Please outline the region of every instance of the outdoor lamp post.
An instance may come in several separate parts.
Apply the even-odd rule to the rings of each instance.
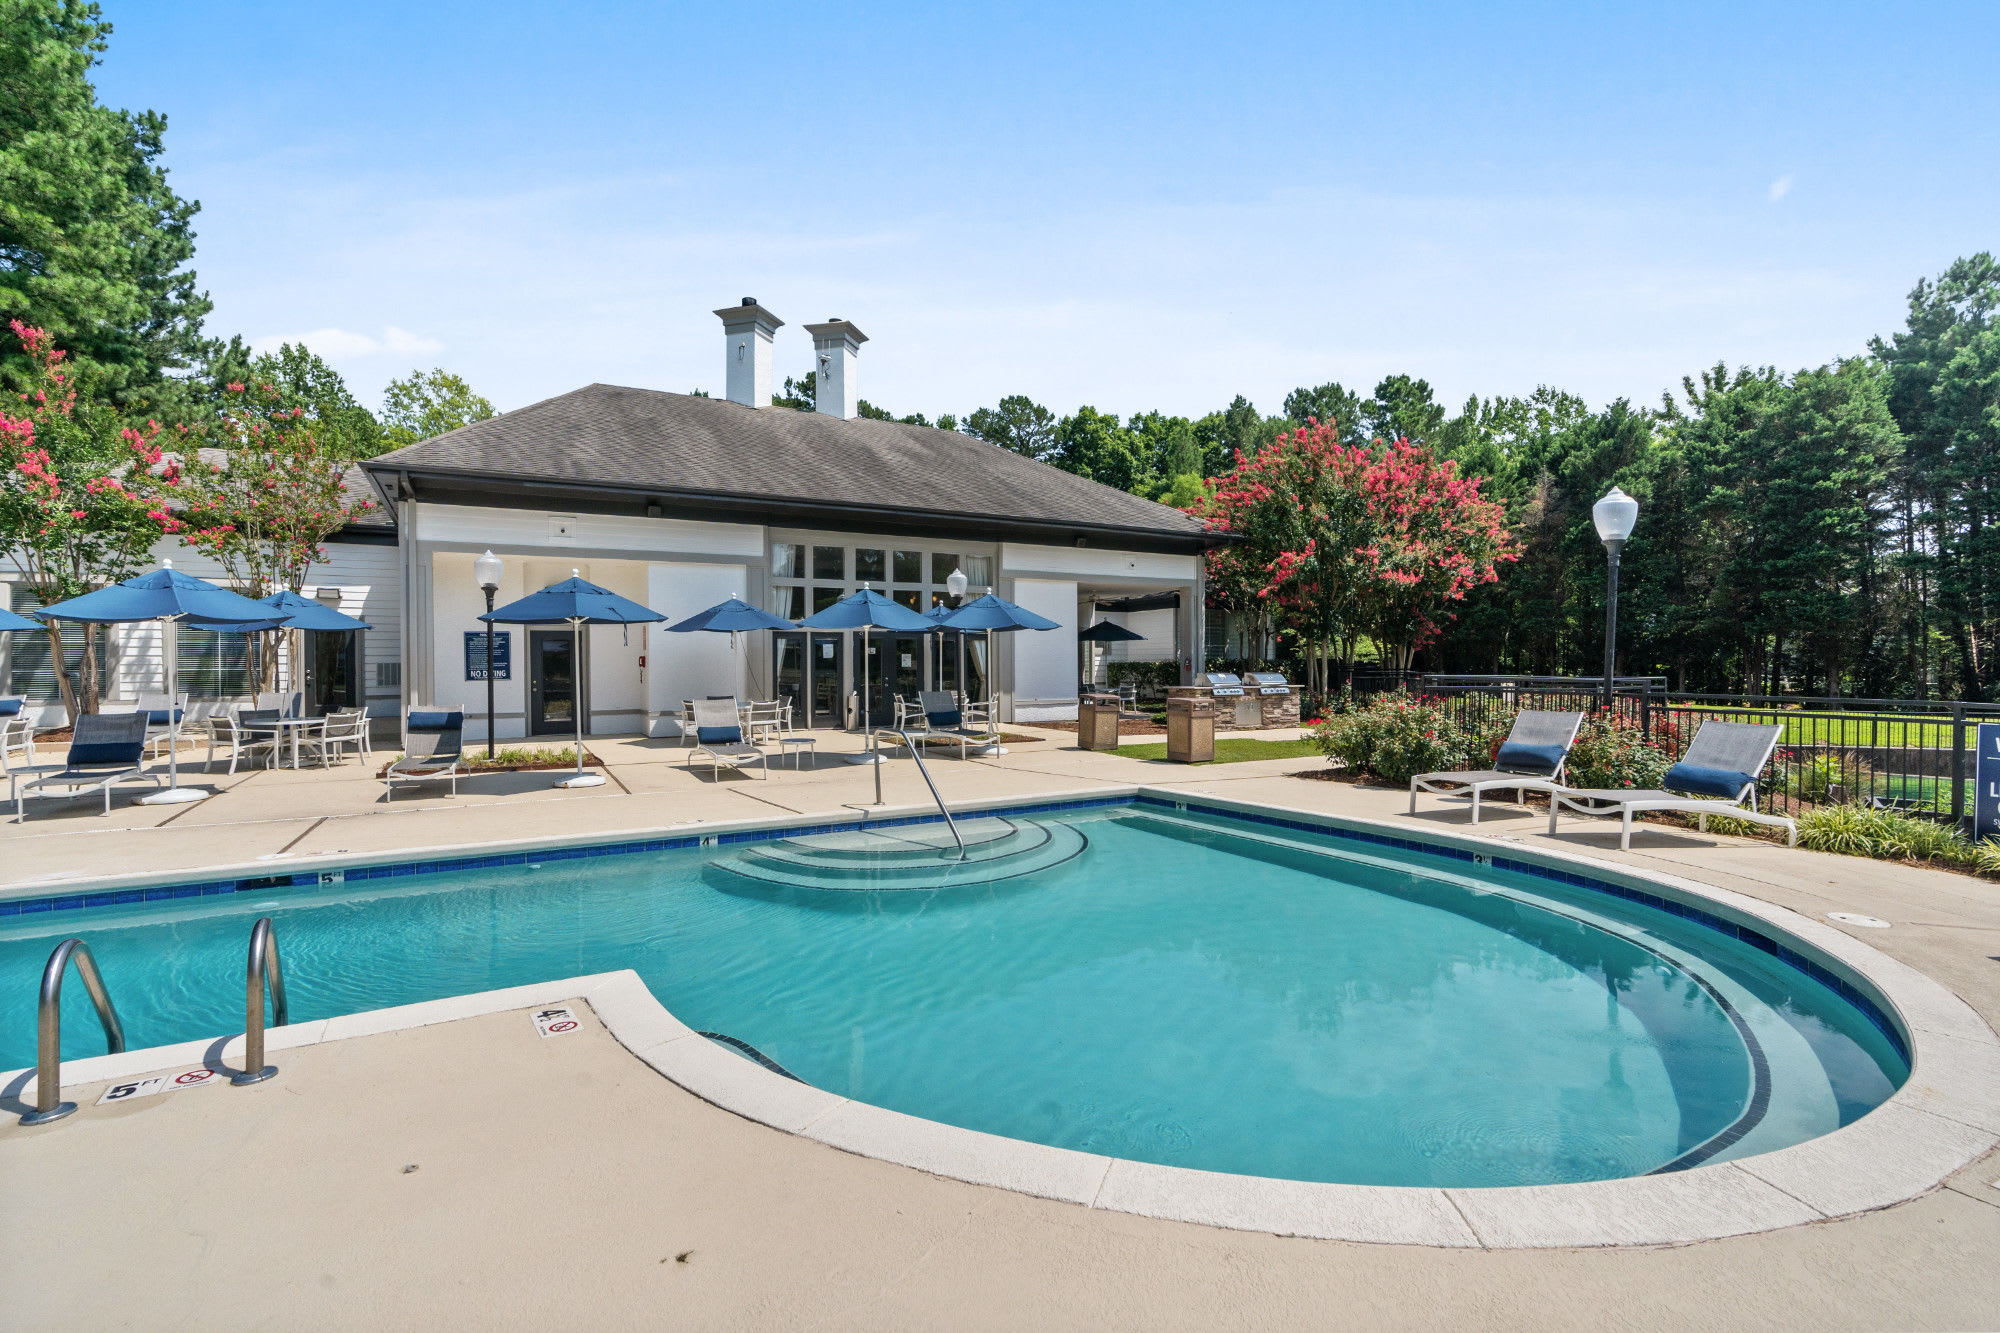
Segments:
[[[503,561],[489,549],[475,560],[475,576],[484,595],[486,614],[491,614],[504,569]],[[486,676],[488,752],[489,761],[495,756],[495,628],[490,619],[486,624]]]
[[[1608,585],[1603,680],[1603,707],[1608,710],[1612,707],[1614,694],[1615,646],[1619,562],[1621,549],[1632,533],[1639,510],[1637,501],[1615,486],[1596,502],[1592,511],[1594,526],[1608,553]]]
[[[945,580],[945,589],[955,608],[960,604],[969,585],[969,579],[962,569],[956,566]],[[959,700],[962,708],[970,696],[966,684],[968,676],[965,635],[960,631],[958,642],[959,651],[957,667]]]

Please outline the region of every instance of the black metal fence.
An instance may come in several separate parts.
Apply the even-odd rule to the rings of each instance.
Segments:
[[[1682,756],[1701,723],[1710,719],[1784,725],[1785,731],[1759,789],[1763,803],[1791,809],[1850,802],[1914,813],[1958,824],[1971,815],[1978,723],[2000,721],[2000,706],[1919,700],[1679,693],[1667,691],[1664,679],[1636,677],[1616,680],[1611,705],[1675,760]],[[1444,701],[1456,721],[1470,731],[1489,731],[1521,708],[1593,711],[1603,703],[1603,679],[1526,676],[1407,676],[1385,673],[1353,680],[1353,695],[1362,698],[1385,690],[1404,689]],[[1468,765],[1484,767],[1486,756],[1466,755]]]

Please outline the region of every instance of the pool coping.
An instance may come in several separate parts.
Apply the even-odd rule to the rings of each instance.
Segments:
[[[1562,851],[1177,789],[1133,786],[964,803],[962,812],[1061,810],[1140,799],[1423,848],[1544,868],[1698,908],[1701,916],[1788,935],[1821,956],[1846,989],[1881,1007],[1901,1030],[1911,1059],[1911,1077],[1884,1104],[1841,1130],[1774,1152],[1667,1174],[1572,1184],[1481,1188],[1356,1186],[1239,1175],[1152,1164],[1042,1145],[921,1119],[800,1084],[702,1037],[675,1018],[630,970],[501,989],[270,1029],[265,1044],[272,1052],[574,998],[588,1002],[616,1041],[674,1084],[735,1115],[837,1148],[950,1178],[1103,1209],[1177,1221],[1319,1239],[1486,1249],[1672,1245],[1783,1228],[1888,1207],[1925,1194],[2000,1142],[2000,1040],[1964,1000],[1933,979],[1830,926],[1773,904],[1684,877],[1631,869]],[[242,1035],[65,1061],[64,1083],[86,1083],[240,1055]],[[434,848],[421,865],[533,851],[589,849],[624,834]],[[827,821],[794,816],[708,823],[669,840],[749,841],[777,830],[830,827]],[[313,888],[324,870],[407,863],[408,852],[315,858]],[[918,807],[897,807],[851,821],[856,827],[935,822]],[[119,878],[118,889],[185,880],[194,872],[225,880],[218,870]],[[17,1098],[32,1095],[33,1070],[0,1073],[0,1089]],[[661,830],[641,830],[635,841],[662,842]]]

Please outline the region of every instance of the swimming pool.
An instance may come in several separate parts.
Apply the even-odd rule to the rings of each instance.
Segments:
[[[1850,1123],[1891,1095],[1909,1069],[1894,1027],[1760,936],[1510,863],[1476,864],[1473,853],[1293,828],[1147,802],[961,822],[972,849],[961,863],[938,824],[461,869],[337,884],[0,918],[0,1068],[33,1063],[33,980],[57,939],[80,933],[96,952],[135,1047],[214,1036],[241,1025],[243,951],[251,920],[270,914],[283,947],[294,1022],[627,966],[686,1024],[751,1048],[803,1081],[847,1097],[970,1129],[1116,1157],[1217,1171],[1354,1184],[1473,1186],[1586,1181],[1669,1170],[1787,1147]],[[66,1056],[103,1049],[78,986],[65,993]]]

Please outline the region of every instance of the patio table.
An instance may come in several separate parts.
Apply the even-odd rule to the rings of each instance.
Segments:
[[[300,739],[302,734],[313,729],[324,729],[327,720],[324,716],[314,717],[282,717],[275,720],[275,724],[258,724],[259,730],[268,725],[276,725],[281,747],[288,735],[291,748],[292,768],[297,771],[300,767]]]

